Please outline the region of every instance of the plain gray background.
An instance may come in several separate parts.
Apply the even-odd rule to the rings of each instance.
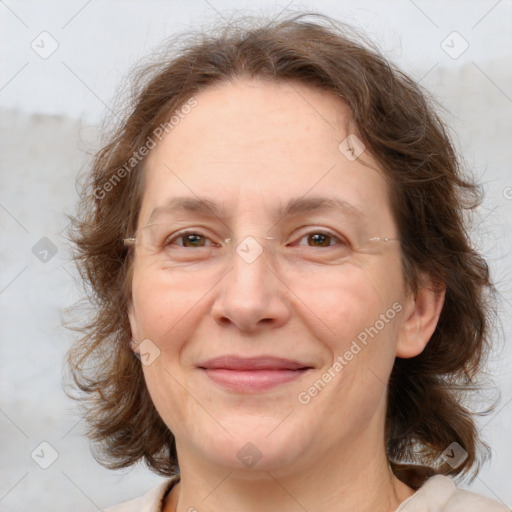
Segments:
[[[122,472],[109,471],[99,466],[92,456],[73,403],[62,393],[62,360],[73,336],[61,326],[63,310],[79,298],[74,270],[62,232],[68,223],[64,213],[73,213],[76,201],[75,178],[97,146],[98,124],[109,114],[116,88],[130,67],[164,39],[177,31],[199,28],[213,19],[229,19],[233,12],[276,16],[281,10],[316,10],[366,30],[383,52],[434,94],[446,109],[443,115],[455,135],[459,150],[485,187],[486,197],[474,229],[474,241],[488,258],[502,297],[500,308],[502,330],[496,338],[497,350],[488,369],[503,394],[496,413],[479,421],[480,431],[493,448],[493,457],[469,488],[512,506],[512,387],[511,264],[512,175],[511,171],[512,79],[512,1],[343,1],[293,2],[197,0],[193,1],[90,1],[33,2],[0,0],[1,29],[0,33],[1,185],[0,189],[1,263],[0,286],[1,383],[0,426],[1,443],[0,506],[4,512],[72,510],[85,512],[98,510],[141,494],[161,479],[142,467]]]

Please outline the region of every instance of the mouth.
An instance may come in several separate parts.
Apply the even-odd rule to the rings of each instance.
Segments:
[[[243,358],[235,356],[222,356],[205,362],[197,367],[211,380],[222,387],[234,391],[246,393],[262,392],[298,379],[314,367],[310,365],[291,360],[267,356],[254,358]]]

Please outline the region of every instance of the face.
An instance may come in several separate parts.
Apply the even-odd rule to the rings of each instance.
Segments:
[[[130,320],[133,337],[142,355],[144,375],[156,409],[175,436],[180,459],[186,453],[212,463],[245,471],[251,456],[259,458],[258,468],[270,470],[303,463],[341,450],[370,433],[380,439],[385,413],[386,384],[405,328],[408,299],[402,274],[399,243],[374,239],[399,237],[391,211],[388,186],[377,163],[366,150],[358,157],[357,140],[347,149],[349,110],[336,96],[300,84],[268,83],[246,79],[209,88],[196,97],[197,104],[149,154],[134,260]]]

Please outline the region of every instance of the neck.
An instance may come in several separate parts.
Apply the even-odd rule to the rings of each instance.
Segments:
[[[185,512],[190,511],[213,512],[252,512],[278,509],[282,512],[310,511],[321,512],[333,511],[354,512],[394,512],[399,504],[415,492],[394,477],[388,464],[384,446],[381,442],[369,444],[365,436],[359,436],[357,440],[352,440],[349,447],[333,449],[324,454],[316,454],[315,460],[303,460],[292,467],[250,472],[241,474],[231,468],[215,467],[189,453],[180,454],[180,481],[169,494],[163,512]]]

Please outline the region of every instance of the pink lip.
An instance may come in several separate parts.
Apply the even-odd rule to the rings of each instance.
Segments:
[[[253,358],[242,358],[235,356],[222,356],[203,363],[198,367],[212,380],[223,387],[233,390],[244,392],[253,392],[264,391],[298,378],[312,367],[295,361],[268,356]]]

